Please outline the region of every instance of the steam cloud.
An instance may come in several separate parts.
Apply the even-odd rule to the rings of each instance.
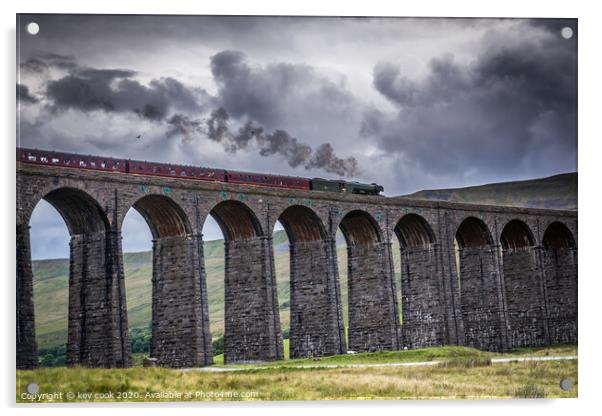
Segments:
[[[101,69],[79,66],[73,57],[54,54],[47,54],[30,58],[20,65],[23,71],[39,74],[48,73],[49,68],[56,68],[68,72],[64,76],[47,82],[42,92],[50,112],[76,110],[86,113],[96,111],[111,113],[132,113],[145,120],[165,125],[167,138],[180,138],[183,143],[191,143],[195,137],[204,137],[221,144],[227,152],[232,153],[242,150],[250,151],[253,143],[262,157],[281,156],[294,168],[301,166],[308,170],[318,168],[340,176],[352,177],[358,175],[358,163],[354,157],[342,158],[337,157],[330,143],[323,143],[314,150],[311,146],[300,142],[285,130],[277,129],[270,133],[265,132],[263,127],[249,120],[235,132],[229,127],[230,115],[222,105],[211,113],[208,119],[195,118],[193,114],[202,114],[209,105],[214,108],[228,101],[222,94],[213,98],[203,89],[190,87],[171,77],[152,79],[147,86],[134,79],[137,72],[125,69]],[[223,84],[227,71],[222,68],[218,71],[216,62],[229,57],[233,53],[225,52],[213,58],[212,67],[216,79]],[[26,103],[35,103],[40,100],[31,94],[26,85],[17,84],[18,99]],[[278,71],[297,73],[308,69],[298,70],[280,66]],[[237,107],[235,120],[239,120],[244,116]],[[277,107],[277,98],[272,96],[271,103]],[[241,59],[236,53],[233,58]],[[255,102],[248,98],[249,103]]]
[[[263,127],[255,125],[252,121],[248,121],[235,133],[230,130],[228,123],[230,116],[224,108],[219,108],[211,113],[210,117],[206,122],[208,138],[223,145],[225,150],[231,153],[247,149],[253,138],[259,147],[259,154],[264,157],[279,155],[286,159],[289,165],[294,168],[302,165],[307,170],[318,168],[342,176],[352,177],[358,174],[358,164],[356,158],[350,157],[344,159],[336,156],[332,147],[329,143],[320,144],[314,151],[309,145],[300,142],[286,131],[278,129],[270,133],[265,133]]]

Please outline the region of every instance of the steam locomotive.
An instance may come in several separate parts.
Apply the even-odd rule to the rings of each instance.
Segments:
[[[310,179],[306,178],[217,169],[204,167],[112,158],[33,149],[17,148],[17,162],[102,171],[108,172],[170,177],[178,177],[182,179],[232,183],[277,188],[310,190],[327,192],[346,193],[368,195],[378,195],[384,190],[382,186],[375,183],[369,184],[339,180],[331,180],[319,178]]]

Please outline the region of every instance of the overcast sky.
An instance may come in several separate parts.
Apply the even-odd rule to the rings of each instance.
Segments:
[[[427,188],[457,187],[546,176],[577,170],[577,20],[233,17],[201,16],[131,16],[21,15],[18,21],[18,62],[19,146],[313,177],[339,177],[383,184],[387,195],[404,194]],[[66,229],[59,216],[48,205],[40,204],[32,219],[34,258],[63,257],[68,254]],[[130,251],[150,248],[150,232],[138,214],[131,214],[124,225],[124,249]],[[28,22],[37,21],[41,29],[35,37],[25,32]],[[213,223],[204,231],[207,239],[222,237]],[[569,40],[560,35],[562,27],[572,27],[573,35]]]

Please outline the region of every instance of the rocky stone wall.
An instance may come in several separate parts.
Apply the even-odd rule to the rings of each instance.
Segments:
[[[418,348],[448,344],[446,329],[446,304],[439,260],[436,245],[431,244],[423,246],[401,248],[401,284],[403,319],[402,332],[403,346],[409,348]]]
[[[383,243],[375,243],[373,244],[357,244],[348,246],[348,286],[349,320],[348,339],[349,349],[358,352],[362,352],[400,349],[400,333],[399,316],[396,312],[396,287],[392,274],[386,249],[390,249],[390,245]]]

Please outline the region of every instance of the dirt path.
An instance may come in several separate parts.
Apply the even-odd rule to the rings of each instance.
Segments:
[[[344,368],[360,368],[383,367],[404,367],[427,366],[435,366],[446,361],[437,361],[408,362],[396,363],[355,364],[351,364],[293,365],[264,366],[244,367],[215,367],[211,366],[205,367],[183,369],[182,371],[222,372],[228,372],[251,371],[264,370],[280,368],[287,369],[321,369]],[[579,358],[575,355],[570,356],[542,356],[520,357],[496,358],[491,359],[492,364],[517,362],[544,361],[575,360]]]

